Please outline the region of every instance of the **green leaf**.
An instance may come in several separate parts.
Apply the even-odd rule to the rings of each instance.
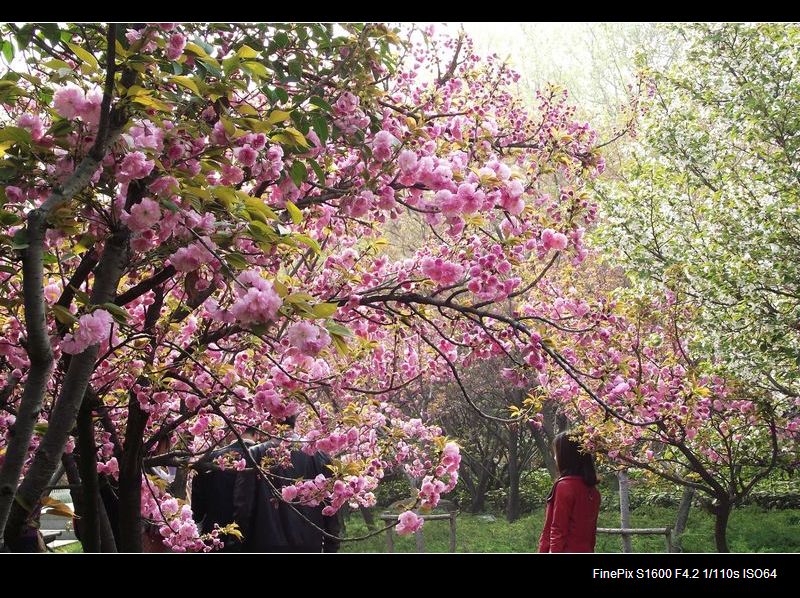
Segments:
[[[216,186],[211,189],[212,195],[219,200],[219,201],[226,209],[230,210],[236,202],[237,198],[235,191],[229,187],[221,186]]]
[[[273,281],[273,285],[275,289],[279,296],[283,298],[287,296],[288,292],[288,287],[277,279]]]
[[[262,336],[267,333],[269,328],[267,324],[256,324],[251,326],[251,330],[254,334],[258,336]]]
[[[96,59],[92,54],[77,44],[71,43],[67,43],[68,47],[73,51],[80,60],[88,66],[91,72],[96,71],[99,67],[98,61]]]
[[[170,200],[161,200],[159,203],[173,213],[177,213],[181,211],[181,208],[174,202]]]
[[[344,357],[348,356],[350,352],[347,344],[345,340],[340,336],[334,335],[331,337],[338,353]]]
[[[245,116],[259,116],[259,112],[254,107],[249,104],[243,102],[243,103],[238,104],[234,107],[237,112]],[[253,121],[255,119],[248,119],[249,121]]]
[[[303,112],[299,111],[293,111],[291,115],[292,121],[300,132],[304,135],[306,135],[309,133],[310,129],[309,121],[307,117]]]
[[[324,172],[316,161],[310,158],[308,161],[317,177],[319,183],[324,186],[326,183],[326,178]]]
[[[333,112],[333,108],[327,101],[322,98],[318,96],[312,96],[308,101],[313,105],[323,109],[328,112]]]
[[[239,69],[240,63],[241,61],[237,56],[227,58],[222,61],[222,67],[224,72],[226,76],[229,76]]]
[[[280,87],[276,87],[275,89],[275,93],[280,101],[283,103],[287,103],[289,100],[288,92],[284,89]]]
[[[27,237],[27,232],[25,228],[21,228],[14,234],[11,246],[12,249],[17,250],[23,249],[28,247],[29,245]]]
[[[222,122],[224,130],[229,137],[234,137],[236,132],[236,128],[235,123],[228,118],[224,117],[220,117],[220,122]]]
[[[199,61],[214,77],[221,78],[222,74],[219,63],[215,59],[211,57],[201,58],[200,57]]]
[[[245,60],[250,59],[257,58],[259,53],[248,45],[244,45],[237,51],[236,56]]]
[[[5,141],[13,141],[18,144],[30,145],[32,141],[31,133],[25,129],[18,127],[8,126],[0,129],[0,142]]]
[[[17,214],[6,210],[0,210],[0,224],[4,226],[13,226],[19,224],[23,221],[21,217]]]
[[[2,53],[8,63],[12,62],[14,55],[14,51],[13,44],[9,41],[3,41],[2,46]]]
[[[138,95],[133,98],[133,102],[145,106],[145,107],[164,112],[171,112],[173,108],[172,106],[160,100],[148,95]]]
[[[259,221],[255,220],[248,225],[248,230],[255,241],[269,245],[273,245],[277,239],[277,236],[273,230],[265,224]]]
[[[73,325],[78,322],[78,318],[62,305],[54,305],[50,308],[56,320],[62,324],[67,325]]]
[[[226,255],[226,261],[228,265],[238,270],[242,270],[246,269],[250,267],[250,265],[242,254],[237,252],[231,252]]]
[[[329,318],[336,312],[338,308],[338,304],[334,303],[320,303],[312,307],[312,312],[316,318]]]
[[[269,77],[269,73],[266,67],[262,64],[258,62],[252,61],[244,61],[241,66],[252,74],[260,78],[265,79]]]
[[[290,74],[299,80],[302,78],[302,65],[299,60],[291,60],[288,64],[288,69]]]
[[[54,137],[63,137],[67,135],[72,132],[73,128],[71,122],[65,119],[61,119],[55,121],[46,133]]]
[[[298,293],[293,293],[285,297],[284,302],[285,303],[295,304],[303,302],[307,302],[311,301],[315,299],[312,295],[304,292],[296,292]]]
[[[58,44],[61,40],[60,35],[60,31],[57,23],[44,23],[40,25],[41,30],[44,34],[47,40],[51,42],[54,46]]]
[[[329,131],[328,124],[326,120],[321,114],[316,114],[311,117],[311,125],[313,129],[316,133],[320,140],[322,144],[326,143],[329,137]]]
[[[267,119],[267,124],[275,124],[281,122],[283,122],[289,118],[291,114],[290,112],[276,109],[271,111]]]
[[[93,247],[96,242],[96,240],[94,236],[87,234],[82,236],[73,248],[74,253],[78,255],[86,251],[90,248]]]
[[[286,204],[286,208],[292,220],[295,224],[299,224],[303,218],[302,213],[296,205],[292,201],[287,200]]]
[[[196,94],[196,95],[201,96],[201,93],[198,87],[196,82],[191,78],[187,76],[173,76],[168,79],[190,90]]]
[[[99,307],[107,311],[117,320],[125,324],[129,315],[126,309],[111,302],[107,302],[100,305]]]
[[[75,296],[77,302],[82,305],[88,305],[90,302],[90,295],[87,293],[71,285],[70,284],[70,288],[73,292]]]
[[[71,72],[73,69],[69,64],[64,61],[56,59],[44,62],[42,66],[57,71],[61,69],[66,69]]]
[[[295,185],[299,188],[306,179],[307,175],[307,170],[303,162],[299,161],[294,161],[290,169],[290,174],[291,178]],[[292,213],[290,208],[290,214]],[[299,223],[296,220],[295,223]],[[294,221],[294,215],[293,218]]]
[[[301,233],[294,233],[292,238],[303,243],[308,246],[318,255],[321,253],[321,248],[317,241],[306,235]]]
[[[266,224],[268,220],[278,220],[279,218],[275,212],[261,200],[251,197],[247,197],[244,201],[246,210],[251,216],[251,220],[260,220]]]
[[[30,43],[34,32],[34,28],[33,24],[27,24],[22,27],[19,32],[15,35],[19,48],[24,51]]]
[[[287,127],[285,130],[286,133],[290,135],[295,145],[297,145],[307,149],[310,147],[307,141],[302,133],[296,129],[292,127]]]
[[[185,50],[190,52],[203,59],[209,59],[213,60],[203,48],[196,44],[192,42],[187,42],[185,48]]]
[[[26,95],[23,89],[14,84],[14,82],[7,80],[0,80],[0,102],[8,102],[18,96]]]
[[[295,144],[291,137],[282,133],[278,133],[271,136],[270,137],[271,140],[277,143],[294,146]]]
[[[289,39],[287,34],[283,32],[278,32],[273,36],[273,41],[277,47],[282,48],[287,47],[289,43]]]
[[[327,321],[324,325],[330,334],[334,336],[347,337],[353,336],[352,331],[348,328],[342,325],[332,321]]]

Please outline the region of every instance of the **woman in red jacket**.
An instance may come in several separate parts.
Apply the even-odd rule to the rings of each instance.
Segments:
[[[598,514],[600,505],[600,494],[596,487],[598,481],[595,470],[593,456],[583,450],[577,442],[569,437],[567,432],[562,432],[555,437],[553,444],[553,449],[560,476],[547,499],[545,524],[539,543],[539,552],[594,552]]]

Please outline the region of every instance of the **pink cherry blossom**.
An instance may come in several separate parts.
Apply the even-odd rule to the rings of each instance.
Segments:
[[[65,353],[76,354],[83,352],[88,347],[108,339],[113,325],[113,318],[110,313],[102,309],[97,309],[91,313],[81,316],[78,321],[78,328],[72,333],[67,334],[61,344],[62,349]]]
[[[149,198],[143,198],[139,203],[133,206],[130,210],[130,215],[127,219],[126,223],[129,229],[136,232],[140,232],[149,229],[157,223],[161,218],[161,210],[157,202]]]
[[[405,511],[397,517],[399,522],[395,529],[398,535],[403,536],[412,534],[421,528],[424,522],[424,519],[420,517],[412,511]]]
[[[305,321],[301,321],[292,325],[287,332],[287,337],[291,345],[295,347],[304,354],[314,356],[331,343],[331,339],[327,331],[315,325]]]
[[[70,84],[56,90],[53,97],[54,108],[59,115],[67,119],[72,119],[78,116],[82,111],[86,101],[84,91],[76,86]]]

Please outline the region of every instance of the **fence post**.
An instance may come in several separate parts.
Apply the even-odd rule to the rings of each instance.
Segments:
[[[456,512],[451,510],[450,517],[450,552],[455,554],[456,550]]]
[[[625,470],[618,471],[620,513],[622,529],[631,529],[630,518],[629,489],[629,479]],[[633,552],[632,545],[632,540],[630,534],[621,533],[623,553],[629,553]]]

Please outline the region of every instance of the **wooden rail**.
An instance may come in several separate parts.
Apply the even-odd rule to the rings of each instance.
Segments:
[[[440,520],[449,520],[450,533],[449,552],[453,553],[456,552],[456,519],[457,511],[452,511],[448,513],[432,514],[423,514],[425,521]],[[416,552],[425,552],[424,545],[424,538],[422,530],[415,531],[416,545]],[[394,553],[394,528],[392,527],[387,530],[387,552]],[[382,513],[379,518],[385,522],[393,522],[397,521],[397,514],[387,513]]]

